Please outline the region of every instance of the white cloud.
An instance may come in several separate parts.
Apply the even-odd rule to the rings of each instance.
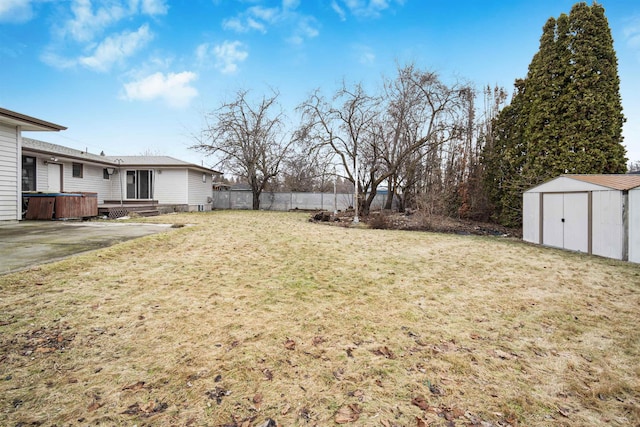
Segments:
[[[629,23],[624,27],[623,32],[626,41],[629,46],[633,49],[640,49],[640,15],[639,17],[635,17],[629,21]]]
[[[239,18],[235,17],[236,18],[230,18],[223,20],[222,25],[223,29],[235,31],[239,33],[246,32],[248,31],[248,27],[245,26]]]
[[[317,21],[313,16],[301,14],[295,10],[300,4],[300,0],[282,0],[282,7],[265,7],[258,5],[249,7],[244,11],[235,16],[223,20],[222,25],[223,29],[234,31],[240,33],[246,33],[252,31],[256,31],[266,34],[270,27],[278,27],[287,30],[294,29],[286,39],[291,43],[296,44],[301,44],[306,40],[310,38],[316,37],[319,33]]]
[[[33,16],[32,2],[29,0],[0,0],[0,22],[13,23],[15,24],[22,23],[29,21]]]
[[[357,17],[376,18],[380,16],[382,12],[390,8],[392,3],[395,3],[399,5],[403,5],[405,0],[333,0],[331,5],[334,11],[339,15],[342,20],[346,20],[346,14],[344,9],[345,8],[352,14]],[[340,2],[343,4],[344,8],[339,4]]]
[[[341,21],[345,21],[346,19],[346,13],[335,0],[333,0],[331,4],[332,9],[337,13]]]
[[[361,65],[374,65],[376,57],[374,52],[372,48],[368,46],[362,45],[353,45],[352,48],[354,50],[356,58]]]
[[[148,76],[124,85],[124,99],[132,101],[149,101],[160,99],[173,108],[183,108],[187,107],[192,99],[198,96],[198,92],[190,83],[197,79],[197,74],[187,71],[179,73],[169,73],[166,75],[160,72],[155,73]]]
[[[316,23],[314,18],[309,17],[301,17],[298,22],[292,36],[288,40],[290,43],[298,45],[302,44],[305,40],[317,37],[319,35],[319,31],[316,27]]]
[[[283,10],[284,9],[294,9],[298,7],[300,3],[300,1],[298,0],[283,0],[282,3]]]
[[[168,10],[165,0],[128,0],[128,4],[121,0],[117,0],[106,2],[102,1],[82,0],[73,0],[71,7],[73,17],[65,22],[63,26],[63,35],[68,35],[73,39],[79,42],[87,42],[92,40],[96,35],[100,34],[108,27],[126,18],[134,16],[138,14],[149,15],[159,15],[166,14]]]
[[[141,13],[149,15],[165,15],[168,11],[168,7],[164,0],[142,0]]]
[[[94,12],[91,0],[73,0],[71,8],[74,17],[65,23],[63,31],[64,35],[68,35],[75,40],[81,42],[88,42],[110,25],[122,19],[127,15],[127,11],[118,3],[111,3],[106,6],[97,8]]]
[[[207,63],[209,59],[209,54],[210,46],[208,43],[204,43],[197,46],[197,47],[195,52],[197,61],[200,65],[203,65]]]
[[[248,13],[252,16],[256,18],[260,19],[269,23],[273,23],[278,19],[280,15],[280,11],[276,8],[267,8],[259,6],[255,6],[248,9]]]
[[[238,71],[238,63],[246,60],[248,56],[248,52],[243,44],[239,41],[225,41],[221,44],[213,47],[213,53],[216,59],[216,68],[220,70],[221,73],[226,74],[232,74]]]
[[[79,58],[78,63],[88,68],[98,71],[107,71],[115,63],[119,62],[132,55],[147,44],[153,37],[148,25],[144,24],[136,32],[124,32],[114,36],[108,37],[98,45],[94,51],[93,55]]]

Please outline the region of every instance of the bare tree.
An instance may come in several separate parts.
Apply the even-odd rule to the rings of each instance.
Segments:
[[[294,140],[288,139],[284,129],[285,116],[277,102],[279,94],[275,92],[269,97],[264,96],[257,102],[250,101],[247,90],[241,90],[236,93],[235,100],[223,104],[215,111],[205,116],[207,124],[201,135],[195,138],[197,142],[192,148],[202,151],[216,158],[216,166],[247,180],[253,193],[253,209],[258,211],[260,204],[260,196],[270,179],[277,177],[282,162],[289,152]]]
[[[415,187],[430,174],[436,173],[435,178],[440,178],[441,154],[444,146],[450,144],[457,139],[460,133],[459,118],[465,93],[470,90],[465,86],[457,84],[449,86],[442,82],[436,73],[420,70],[411,64],[399,69],[396,79],[385,81],[385,106],[383,118],[379,125],[381,157],[385,166],[380,171],[373,183],[373,188],[387,179],[389,190],[386,207],[391,208],[394,197],[403,194],[399,204],[402,211],[411,197],[415,204],[415,196],[422,191]]]
[[[346,179],[358,187],[358,194],[365,194],[370,187],[371,181],[367,178],[371,169],[377,167],[377,152],[372,130],[374,121],[378,114],[378,99],[367,94],[360,83],[349,88],[344,81],[342,86],[335,94],[330,102],[326,100],[319,90],[314,91],[298,108],[302,115],[302,123],[297,133],[299,139],[305,143],[310,152],[320,152],[325,153],[323,157],[332,158],[341,168]],[[360,199],[359,204],[365,215],[368,210],[368,205],[365,200]]]

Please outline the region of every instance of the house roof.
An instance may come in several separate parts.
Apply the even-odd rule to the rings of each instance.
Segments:
[[[640,186],[640,175],[630,174],[611,174],[589,175],[575,175],[570,174],[561,176],[593,184],[602,186],[621,191],[629,190]]]
[[[29,138],[23,138],[22,141],[23,150],[27,150],[29,151],[52,155],[62,156],[76,160],[78,160],[94,162],[111,166],[116,165],[109,158],[99,155],[86,152],[63,146]]]
[[[206,167],[187,162],[167,156],[106,156],[90,153],[56,144],[46,142],[29,138],[23,138],[22,142],[23,150],[40,153],[48,155],[58,156],[80,161],[96,163],[108,166],[119,166],[119,165],[131,167],[153,167],[158,168],[162,167],[166,168],[177,167],[192,169],[206,173],[217,174],[221,175],[222,173]]]
[[[183,167],[200,170],[207,173],[222,174],[222,173],[206,167],[187,162],[168,156],[106,156],[106,158],[115,163],[120,159],[122,165],[129,166],[145,166],[147,167],[152,166],[157,168],[162,167]]]
[[[58,131],[67,129],[66,127],[49,122],[33,117],[2,108],[0,108],[0,123],[5,123],[14,126],[21,126],[22,131]]]

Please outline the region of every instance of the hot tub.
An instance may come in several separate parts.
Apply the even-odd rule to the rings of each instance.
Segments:
[[[65,193],[23,192],[23,203],[26,207],[25,219],[38,220],[61,219],[86,218],[98,215],[97,193],[81,192]]]

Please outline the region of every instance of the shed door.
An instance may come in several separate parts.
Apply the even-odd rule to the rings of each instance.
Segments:
[[[564,217],[563,209],[564,199],[563,194],[543,194],[543,244],[549,246],[560,248],[564,248],[564,230],[563,232],[564,225],[562,221]]]
[[[589,247],[588,241],[589,237],[588,231],[589,227],[588,210],[588,193],[555,193],[553,194],[543,194],[543,244],[555,247],[588,253]]]
[[[588,193],[572,193],[564,195],[564,248],[571,250],[583,252],[588,252]]]

